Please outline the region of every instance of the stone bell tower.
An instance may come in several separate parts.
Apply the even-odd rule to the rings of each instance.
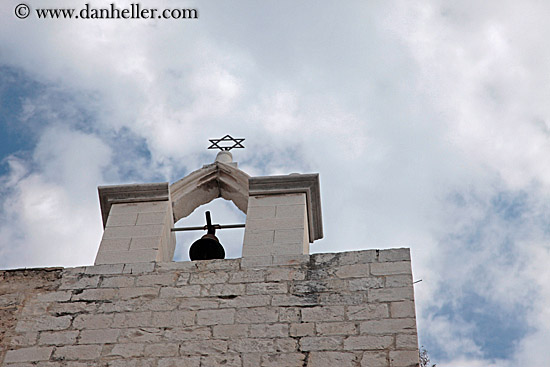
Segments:
[[[0,366],[18,367],[35,365],[53,367],[77,366],[230,367],[418,367],[418,348],[412,277],[409,249],[369,250],[337,253],[310,254],[310,244],[323,237],[319,174],[294,174],[253,178],[238,168],[229,151],[222,149],[215,160],[174,183],[151,183],[98,187],[104,231],[94,265],[76,268],[0,271],[0,276],[9,287],[8,291],[1,287],[0,304],[13,304],[13,311],[3,311],[0,327]],[[175,238],[173,224],[200,206],[219,197],[232,201],[246,216],[242,258],[174,262]]]
[[[242,257],[246,264],[268,265],[273,264],[273,256],[287,256],[310,255],[309,244],[323,237],[319,181],[319,174],[294,174],[277,176],[251,177],[237,167],[229,151],[220,151],[214,163],[206,165],[171,185],[167,183],[137,184],[98,187],[104,226],[104,233],[94,265],[121,263],[139,263],[155,261],[172,261],[175,248],[174,223],[190,214],[197,208],[219,197],[232,201],[239,209],[247,215],[246,220]]]

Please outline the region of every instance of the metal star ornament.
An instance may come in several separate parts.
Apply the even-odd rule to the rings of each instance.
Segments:
[[[245,148],[242,144],[242,142],[246,139],[244,138],[234,138],[229,135],[227,135],[219,139],[210,139],[208,140],[212,143],[211,144],[208,148],[209,149],[219,149],[222,151],[230,151],[231,149],[238,148]],[[223,143],[226,142],[230,142],[232,143],[225,144]],[[232,144],[233,145],[229,145],[227,144]]]

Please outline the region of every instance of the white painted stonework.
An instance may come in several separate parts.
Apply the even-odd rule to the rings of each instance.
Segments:
[[[154,262],[134,264],[109,264],[61,270],[59,278],[27,298],[9,339],[5,341],[6,353],[0,366],[19,367],[41,366],[54,367],[114,366],[259,367],[281,366],[292,367],[412,367],[418,365],[418,347],[409,249],[393,249],[297,256],[274,255],[271,265],[242,266],[247,258],[188,262]]]

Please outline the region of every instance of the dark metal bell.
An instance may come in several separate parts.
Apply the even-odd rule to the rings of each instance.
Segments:
[[[203,236],[192,244],[189,251],[189,256],[191,261],[200,260],[225,259],[225,252],[223,247],[220,243],[218,239],[215,235],[215,228],[211,222],[210,212],[208,211],[204,214],[206,214],[207,226],[208,233]]]
[[[215,235],[207,234],[202,237],[202,238],[195,241],[191,246],[189,252],[189,256],[192,261],[198,260],[225,259],[225,253],[224,249]]]

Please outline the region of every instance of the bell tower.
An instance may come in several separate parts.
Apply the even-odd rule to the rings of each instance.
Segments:
[[[214,163],[206,165],[172,184],[167,183],[135,184],[98,187],[104,230],[95,264],[138,263],[157,261],[172,261],[175,249],[174,223],[189,215],[197,208],[219,197],[232,201],[246,216],[242,256],[245,265],[274,265],[274,257],[285,256],[290,259],[309,254],[309,244],[323,237],[319,180],[319,174],[294,174],[274,176],[252,177],[238,168],[238,164],[234,162],[230,149],[243,148],[241,139],[235,139],[227,135],[221,139],[212,139],[210,148],[220,149]],[[207,259],[220,258],[220,251],[213,257],[204,257],[199,248],[216,246],[215,227],[207,224],[208,234],[194,244],[194,259]],[[219,145],[228,141],[233,142],[232,146]]]
[[[241,144],[242,140],[227,136],[212,143],[220,150],[215,160],[174,183],[137,184],[99,187],[104,233],[94,265],[76,268],[24,269],[0,273],[7,281],[8,294],[3,296],[7,304],[20,303],[0,321],[0,367],[33,366],[111,366],[204,367],[208,366],[247,367],[285,366],[290,367],[419,367],[419,358],[410,252],[408,248],[308,254],[310,244],[323,236],[318,174],[294,174],[253,178],[239,169],[225,143]],[[218,197],[231,201],[246,215],[242,258],[224,259],[215,231],[242,225],[216,224],[207,219],[207,226],[192,228],[209,232],[191,247],[198,246],[196,261],[173,261],[175,245],[175,222]]]

